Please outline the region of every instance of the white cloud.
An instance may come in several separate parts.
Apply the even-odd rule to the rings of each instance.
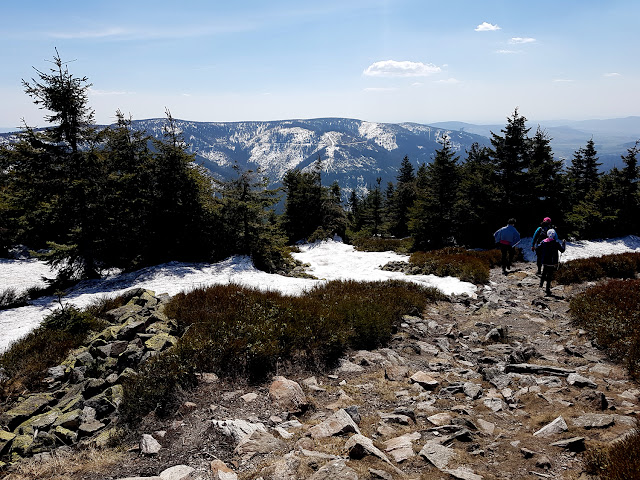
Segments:
[[[54,32],[49,35],[54,38],[65,39],[86,39],[97,38],[116,37],[126,35],[128,32],[121,28],[107,28],[109,29],[94,31],[63,32]]]
[[[497,50],[496,53],[501,54],[517,54],[522,52],[520,51],[510,50],[504,49],[500,49],[502,50]]]
[[[457,84],[461,83],[460,80],[453,78],[449,78],[447,79],[439,80],[435,83],[448,84]]]
[[[432,74],[441,72],[441,68],[433,64],[427,64],[419,62],[403,61],[388,60],[375,62],[364,70],[363,74],[367,76],[382,77],[413,77],[428,76]]]
[[[510,39],[509,43],[514,44],[525,44],[537,42],[535,38],[527,37],[514,37]]]
[[[369,87],[364,89],[365,92],[387,92],[396,91],[397,89],[398,88],[390,87]]]
[[[89,90],[89,94],[95,96],[119,95],[128,95],[135,94],[135,92],[123,91],[112,91],[102,90],[90,88]]]
[[[486,22],[481,23],[483,24],[478,25],[475,29],[475,31],[479,32],[484,31],[496,31],[501,29],[502,28],[497,25],[496,25]]]
[[[623,76],[619,73],[615,72],[611,72],[609,73],[605,73],[604,76],[607,77],[619,77]]]

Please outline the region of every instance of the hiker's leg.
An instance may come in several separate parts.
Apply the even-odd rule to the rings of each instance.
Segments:
[[[508,246],[503,244],[500,244],[501,254],[501,261],[502,269],[503,273],[506,273],[506,269],[508,260]]]

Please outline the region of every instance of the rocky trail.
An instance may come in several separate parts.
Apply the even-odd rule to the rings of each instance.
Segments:
[[[545,297],[533,264],[520,263],[505,277],[498,268],[491,271],[491,284],[479,290],[477,298],[461,297],[428,306],[421,316],[406,316],[390,345],[376,351],[351,351],[334,371],[314,375],[294,370],[280,371],[272,382],[259,386],[225,382],[213,374],[204,374],[197,390],[184,393],[184,402],[173,419],[163,420],[151,415],[143,420],[124,460],[107,475],[84,476],[89,480],[134,478],[169,479],[314,479],[460,479],[464,480],[537,478],[584,479],[582,455],[586,444],[608,443],[624,436],[635,427],[640,391],[620,366],[609,362],[582,331],[570,323],[568,299],[583,287],[554,286],[552,297]]]

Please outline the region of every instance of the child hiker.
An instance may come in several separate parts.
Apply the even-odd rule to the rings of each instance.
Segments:
[[[545,295],[550,297],[551,293],[550,285],[554,275],[554,273],[557,269],[559,264],[559,252],[561,253],[565,251],[566,243],[563,239],[562,244],[558,241],[556,233],[554,229],[549,229],[547,232],[547,238],[541,241],[538,245],[536,249],[537,254],[543,266],[542,275],[540,281],[540,287],[542,288],[545,281],[546,281],[546,286]]]
[[[536,229],[532,238],[531,251],[535,252],[536,246],[546,238],[547,238],[547,232],[550,228],[554,228],[550,217],[545,217],[538,228]],[[542,263],[540,255],[536,253],[537,259],[537,275],[541,275],[542,269]]]

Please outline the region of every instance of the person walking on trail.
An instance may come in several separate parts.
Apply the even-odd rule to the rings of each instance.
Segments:
[[[495,242],[500,248],[502,256],[502,271],[504,275],[507,275],[507,270],[510,270],[515,251],[514,247],[520,240],[520,235],[515,227],[516,219],[510,218],[507,225],[501,228],[494,233]]]
[[[536,229],[532,238],[531,251],[535,252],[536,250],[536,246],[545,239],[547,238],[547,232],[550,228],[554,228],[550,217],[545,217],[538,228]],[[537,262],[537,275],[541,275],[542,271],[542,264],[541,257],[536,252]]]
[[[546,281],[546,285],[545,296],[551,296],[551,291],[550,286],[554,276],[554,274],[559,265],[559,252],[562,253],[566,250],[566,241],[559,242],[555,229],[549,229],[547,232],[547,237],[539,243],[536,249],[537,254],[542,263],[543,267],[542,275],[540,279],[540,288],[542,288],[545,281]]]

